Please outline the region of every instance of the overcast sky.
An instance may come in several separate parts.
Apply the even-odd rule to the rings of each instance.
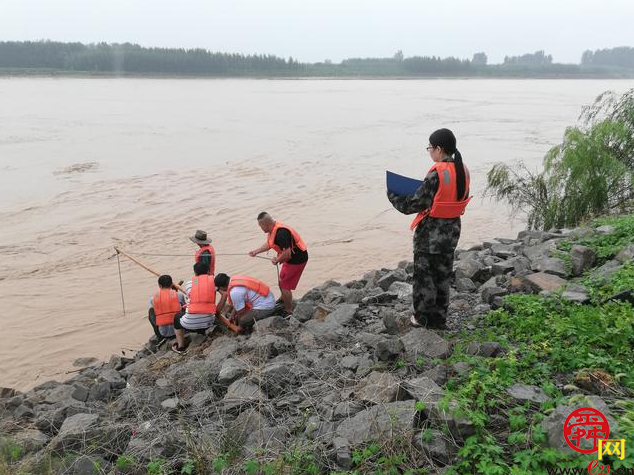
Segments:
[[[148,46],[179,47],[202,47],[213,51],[272,54],[312,62],[330,59],[335,62],[350,57],[390,57],[400,48],[406,56],[424,55],[455,56],[469,59],[475,52],[486,51],[490,63],[501,62],[505,55],[517,55],[542,49],[551,54],[556,62],[579,62],[583,50],[622,46],[634,46],[634,0],[382,0],[50,0],[0,0],[0,40],[27,40],[48,39],[61,41],[100,42],[130,42]]]

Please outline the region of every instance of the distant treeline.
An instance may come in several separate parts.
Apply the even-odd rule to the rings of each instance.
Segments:
[[[251,76],[281,77],[298,76],[366,77],[371,76],[394,77],[414,76],[507,77],[634,77],[634,48],[623,47],[607,50],[587,51],[583,54],[581,64],[563,64],[553,63],[553,57],[542,51],[516,56],[507,56],[501,65],[487,65],[487,55],[482,52],[474,54],[472,59],[446,58],[423,56],[405,57],[401,51],[389,58],[351,58],[336,64],[328,60],[316,63],[301,63],[291,57],[287,59],[271,55],[252,55],[217,53],[202,49],[148,48],[133,44],[91,44],[38,41],[34,42],[0,42],[0,74],[46,73],[127,75],[206,76],[218,77]]]
[[[634,68],[634,48],[630,47],[619,47],[615,48],[597,50],[593,52],[588,50],[583,53],[581,62],[585,65],[604,66],[613,66],[627,68]]]

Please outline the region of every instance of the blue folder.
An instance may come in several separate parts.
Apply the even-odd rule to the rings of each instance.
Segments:
[[[404,196],[413,195],[422,184],[422,181],[411,178],[387,171],[386,172],[386,178],[387,190],[392,192],[400,196]]]

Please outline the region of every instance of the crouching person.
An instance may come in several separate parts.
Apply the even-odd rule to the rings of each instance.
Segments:
[[[274,312],[276,303],[274,295],[268,286],[260,280],[247,276],[236,276],[230,277],[226,274],[220,273],[214,278],[216,287],[223,295],[219,311],[224,305],[225,301],[233,307],[229,316],[229,320],[233,323],[238,325],[244,329],[252,327],[255,321],[270,317]]]
[[[173,282],[171,275],[161,275],[158,280],[159,290],[154,296],[150,298],[150,307],[148,313],[148,319],[153,328],[160,344],[166,338],[173,338],[175,334],[173,323],[176,314],[181,311],[185,304],[185,298],[183,294],[179,293],[172,289]]]
[[[194,264],[194,271],[195,275],[192,280],[185,283],[184,286],[188,299],[186,310],[178,312],[174,317],[173,322],[176,337],[176,341],[172,346],[172,350],[183,355],[186,349],[185,344],[185,330],[192,332],[202,333],[214,323],[216,310],[216,289],[214,283],[213,276],[208,274],[209,270],[208,264],[202,261]]]

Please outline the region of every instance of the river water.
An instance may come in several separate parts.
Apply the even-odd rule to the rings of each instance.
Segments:
[[[566,127],[575,124],[582,107],[607,89],[623,92],[634,85],[633,80],[232,80],[0,78],[0,294],[2,301],[0,360],[0,385],[26,389],[50,379],[63,379],[77,357],[103,358],[140,348],[152,332],[145,318],[149,298],[156,288],[156,277],[124,259],[121,263],[126,310],[123,317],[115,245],[176,280],[191,278],[194,247],[188,238],[197,228],[209,232],[218,253],[217,272],[252,274],[276,287],[275,267],[263,259],[252,259],[245,254],[265,241],[255,217],[264,210],[297,229],[309,246],[310,261],[298,288],[298,295],[326,280],[349,281],[374,268],[391,267],[411,256],[410,218],[393,210],[385,196],[385,169],[420,178],[432,163],[424,149],[431,131],[444,126],[453,130],[471,175],[473,198],[464,217],[461,248],[491,237],[515,237],[523,222],[510,219],[506,205],[482,198],[486,173],[493,163],[521,160],[537,170],[550,147],[560,142]],[[145,256],[141,254],[176,254],[184,257]]]

